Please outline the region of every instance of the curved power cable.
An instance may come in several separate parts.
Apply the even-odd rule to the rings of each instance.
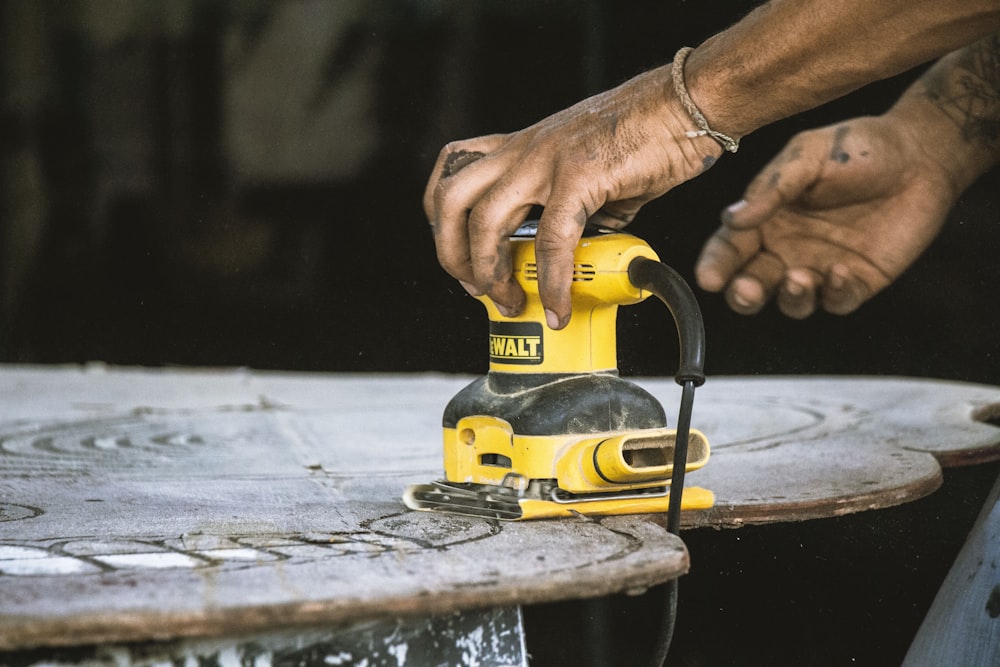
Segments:
[[[677,328],[680,353],[680,360],[675,379],[683,388],[678,416],[667,520],[667,531],[679,536],[681,507],[691,419],[695,388],[704,383],[705,332],[700,308],[691,289],[676,271],[660,262],[640,257],[631,262],[628,269],[629,278],[632,284],[657,296],[670,310]],[[672,641],[676,618],[678,595],[678,579],[674,578],[666,584],[666,604],[665,619],[657,639],[652,665],[658,667],[664,664]]]

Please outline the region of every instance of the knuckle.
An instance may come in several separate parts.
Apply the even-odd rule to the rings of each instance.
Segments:
[[[468,229],[470,236],[484,237],[496,227],[492,213],[491,208],[487,202],[479,202],[470,212],[468,216]]]
[[[551,261],[560,258],[571,256],[575,248],[576,242],[575,238],[564,232],[553,232],[545,234],[539,234],[535,239],[536,254],[544,256]]]
[[[424,196],[425,205],[432,207],[435,211],[441,211],[447,202],[449,190],[447,184],[442,180],[439,179],[430,184]]]
[[[453,140],[444,145],[440,151],[438,157],[438,161],[444,161],[451,155],[464,149],[464,147],[468,144],[468,140]]]
[[[468,276],[468,260],[459,258],[445,251],[439,250],[437,254],[438,261],[441,267],[450,275],[456,278],[463,279]]]

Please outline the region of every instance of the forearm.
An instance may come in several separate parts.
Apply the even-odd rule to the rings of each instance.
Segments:
[[[716,130],[740,137],[772,122],[815,107],[877,80],[887,78],[967,45],[1000,29],[1000,3],[996,0],[837,0],[771,0],[725,31],[707,40],[692,53],[686,64],[686,81],[692,98]]]
[[[1000,160],[1000,34],[994,34],[942,58],[913,84],[886,115],[911,134],[911,141],[946,171],[958,194]]]

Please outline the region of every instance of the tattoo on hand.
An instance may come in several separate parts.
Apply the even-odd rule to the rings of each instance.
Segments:
[[[925,78],[926,94],[957,126],[966,140],[972,142],[981,141],[994,150],[1000,148],[1000,35],[992,35],[964,49],[956,60],[953,69],[936,72]]]
[[[837,127],[834,133],[833,144],[829,157],[830,160],[835,161],[841,164],[847,163],[850,159],[850,154],[845,150],[843,145],[845,137],[849,133],[850,129],[849,125],[842,125]]]
[[[798,160],[802,157],[802,150],[801,146],[793,143],[784,150],[769,164],[770,174],[768,178],[766,187],[772,189],[777,187],[781,180],[782,176],[782,167]]]

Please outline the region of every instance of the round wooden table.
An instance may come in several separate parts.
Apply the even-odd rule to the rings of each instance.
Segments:
[[[319,375],[220,370],[107,368],[95,367],[2,367],[0,379],[0,650],[192,637],[252,636],[266,631],[435,615],[641,590],[684,574],[689,563],[682,540],[666,532],[660,515],[509,523],[411,512],[399,500],[405,486],[441,476],[440,418],[445,402],[471,378],[433,375]],[[931,493],[941,482],[941,467],[1000,457],[1000,431],[987,421],[1000,407],[1000,388],[901,378],[710,377],[696,396],[693,424],[710,438],[713,456],[706,467],[688,475],[688,484],[709,488],[717,495],[715,508],[685,515],[686,526],[736,527],[750,523],[803,520],[896,505]],[[641,379],[671,415],[680,392],[669,379]]]

